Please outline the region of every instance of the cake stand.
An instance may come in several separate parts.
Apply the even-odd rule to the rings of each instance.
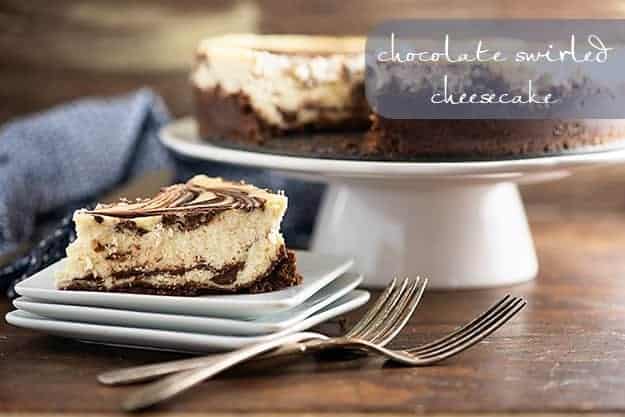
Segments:
[[[625,162],[625,149],[515,160],[464,162],[383,162],[327,159],[287,156],[231,149],[202,142],[197,135],[195,121],[185,117],[168,125],[161,130],[161,140],[167,147],[180,154],[196,158],[278,170],[301,179],[327,182],[329,186],[322,205],[312,242],[312,251],[349,255],[355,258],[358,270],[364,274],[366,285],[374,287],[385,286],[392,277],[421,275],[430,278],[429,288],[454,289],[498,286],[520,283],[532,279],[537,275],[538,265],[534,246],[518,187],[519,183],[532,183],[559,179],[570,175],[574,169]]]

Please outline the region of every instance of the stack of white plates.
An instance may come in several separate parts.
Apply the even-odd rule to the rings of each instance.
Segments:
[[[230,350],[261,341],[308,329],[327,320],[363,305],[369,298],[369,292],[356,289],[363,277],[350,271],[353,261],[343,257],[307,252],[297,252],[298,268],[304,279],[302,285],[264,294],[220,295],[190,297],[56,290],[54,282],[54,272],[63,267],[63,259],[17,285],[16,290],[22,297],[15,300],[14,305],[18,309],[7,314],[6,319],[12,325],[91,342],[144,348],[199,352],[208,352]]]

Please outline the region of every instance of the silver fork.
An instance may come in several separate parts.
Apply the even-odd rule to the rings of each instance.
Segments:
[[[462,352],[481,341],[507,322],[526,306],[527,302],[522,298],[507,295],[476,318],[454,332],[430,343],[407,350],[396,350],[388,349],[365,340],[354,339],[344,340],[336,339],[328,342],[328,344],[337,343],[337,347],[344,348],[351,348],[379,354],[384,356],[389,360],[410,366],[424,366],[445,360]]]
[[[345,337],[324,340],[324,348],[353,348],[383,355],[388,359],[405,365],[416,366],[424,366],[447,359],[460,353],[482,340],[515,316],[527,304],[524,299],[508,295],[470,322],[448,335],[427,344],[409,350],[394,350],[388,349],[366,340]],[[173,375],[153,384],[129,397],[123,404],[124,409],[132,411],[148,407],[171,397],[228,368],[229,367],[207,368],[186,371]],[[316,344],[309,345],[314,349]],[[355,327],[361,327],[359,322]]]
[[[366,314],[343,336],[349,338],[357,338],[375,343],[380,346],[385,346],[400,332],[417,307],[428,280],[417,277],[415,280],[406,279],[398,285],[397,280],[393,279]],[[168,374],[212,365],[224,356],[233,354],[237,351],[228,354],[218,355],[212,355],[128,368],[102,373],[97,378],[100,383],[107,385],[117,385],[135,383],[144,381]],[[282,342],[280,347],[269,353],[265,354],[263,358],[294,354],[313,348],[323,351],[326,337],[320,334],[317,341],[299,342],[289,340],[289,344]],[[263,353],[272,350],[259,344],[259,348]]]
[[[196,362],[191,364],[194,369],[183,371],[146,386],[130,396],[122,405],[125,410],[131,411],[145,408],[172,397],[227,369],[264,353],[280,347],[283,347],[271,356],[303,352],[312,348],[317,351],[329,348],[336,349],[339,345],[335,340],[365,340],[374,345],[386,345],[397,335],[410,319],[420,300],[428,280],[418,278],[414,280],[406,279],[398,286],[396,280],[392,281],[373,306],[354,327],[341,338],[329,338],[323,334],[309,332],[293,334],[243,348],[233,352],[201,358],[204,362],[199,369]],[[142,380],[146,377],[146,367],[127,369],[100,375],[98,381],[110,384],[131,379],[137,382],[137,368]],[[152,378],[157,373],[170,373],[179,369],[180,361],[175,365],[158,368],[164,364],[153,366],[147,372]],[[186,361],[187,370],[190,364]]]
[[[370,341],[380,346],[385,346],[398,334],[407,323],[420,301],[428,279],[418,277],[413,281],[405,278],[399,286],[396,279],[392,280],[373,305],[363,316],[343,337],[356,338]],[[130,384],[149,380],[164,375],[212,365],[222,357],[229,354],[213,355],[121,369],[103,373],[98,376],[98,382],[107,385],[115,385]],[[323,350],[327,337],[321,335],[318,341],[291,341],[264,355],[263,358],[280,356],[303,352],[314,347],[318,350]],[[269,348],[261,347],[261,352],[268,352]],[[392,316],[388,314],[391,310],[395,311]]]

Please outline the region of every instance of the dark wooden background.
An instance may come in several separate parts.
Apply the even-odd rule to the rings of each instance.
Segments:
[[[376,23],[392,17],[483,18],[625,18],[625,2],[617,0],[523,0],[432,0],[420,1],[398,0],[259,0],[211,1],[189,0],[117,1],[111,0],[81,1],[73,0],[39,1],[1,0],[0,5],[0,122],[83,96],[119,94],[144,86],[152,87],[163,96],[175,116],[191,113],[191,104],[188,75],[194,48],[202,37],[228,32],[363,34]],[[532,216],[596,216],[625,209],[625,168],[608,168],[581,173],[563,181],[524,187],[524,194]]]
[[[326,417],[346,413],[345,417],[388,416],[396,417],[431,413],[439,417],[560,417],[590,413],[589,417],[625,416],[625,258],[625,216],[587,220],[531,222],[541,262],[541,272],[535,281],[507,288],[467,291],[427,292],[414,317],[393,344],[396,348],[414,346],[448,333],[509,291],[528,300],[528,307],[512,321],[476,347],[456,358],[433,367],[411,368],[389,365],[377,358],[343,362],[308,359],[289,366],[255,368],[245,367],[206,383],[157,408],[154,412],[179,417],[228,417],[240,414],[249,417]],[[118,404],[137,387],[103,387],[94,380],[98,373],[118,368],[181,358],[179,354],[89,345],[11,326],[0,321],[0,413],[15,413],[14,417],[83,416],[101,417],[122,416]],[[343,317],[347,329],[363,314],[364,308]],[[336,335],[340,321],[324,324],[319,330]],[[10,308],[7,302],[0,300],[0,315]]]
[[[93,1],[59,0],[54,1],[2,0],[0,4],[0,122],[82,96],[120,93],[145,85],[151,86],[163,95],[175,115],[188,114],[191,108],[187,77],[194,48],[202,37],[228,32],[355,34],[365,34],[374,24],[389,18],[407,17],[436,18],[616,18],[625,17],[625,3],[618,0],[585,1],[581,0],[431,0],[421,1],[399,0],[209,0],[151,0],[133,1],[97,0]]]

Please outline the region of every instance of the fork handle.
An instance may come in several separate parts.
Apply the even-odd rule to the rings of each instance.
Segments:
[[[183,371],[169,376],[148,385],[132,394],[122,405],[125,410],[130,411],[143,409],[172,397],[200,383],[204,380],[245,361],[286,344],[294,344],[307,340],[324,340],[328,338],[318,333],[300,332],[253,345],[228,353],[212,356],[206,366],[200,368]]]
[[[97,380],[104,385],[117,385],[130,384],[152,380],[160,376],[193,369],[209,366],[219,359],[216,355],[203,356],[191,358],[133,367],[125,368],[102,373],[97,376]],[[323,340],[321,337],[317,339],[308,339],[304,344],[302,341],[285,343],[273,350],[262,355],[262,359],[267,359],[299,353],[303,353]]]

